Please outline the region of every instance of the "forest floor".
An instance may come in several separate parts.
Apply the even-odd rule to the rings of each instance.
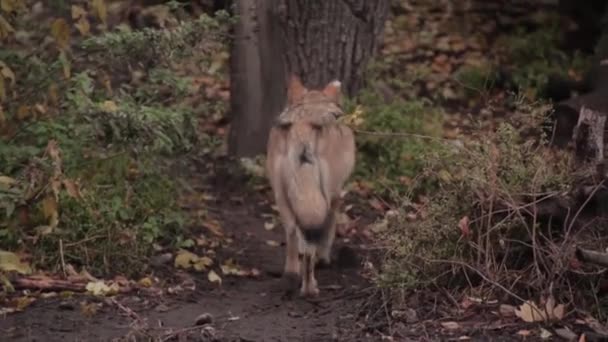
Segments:
[[[208,273],[182,271],[173,266],[173,259],[154,261],[153,272],[163,285],[144,288],[110,297],[83,295],[40,297],[21,311],[0,316],[0,341],[312,341],[413,341],[462,340],[513,341],[542,339],[537,333],[532,333],[537,327],[517,320],[500,318],[496,313],[498,306],[473,306],[460,316],[447,315],[439,303],[444,303],[449,295],[436,289],[421,294],[403,322],[393,322],[386,301],[385,293],[372,283],[372,275],[381,260],[368,228],[381,213],[369,201],[351,193],[346,202],[351,205],[349,225],[342,230],[334,248],[335,262],[331,267],[317,271],[321,294],[317,299],[285,298],[281,275],[284,259],[284,234],[276,219],[271,192],[266,184],[251,185],[247,175],[225,156],[190,155],[175,167],[176,177],[188,180],[188,190],[184,190],[182,208],[191,215],[203,208],[210,213],[215,225],[202,224],[191,231],[194,241],[204,235],[213,237],[218,244],[215,258],[239,267],[246,275],[221,275],[221,280],[210,281]],[[471,129],[470,112],[478,116],[490,130],[505,112],[501,109],[488,113],[482,110],[493,99],[501,99],[505,95],[484,93],[483,100],[462,100],[463,82],[453,77],[454,71],[464,65],[483,66],[502,52],[490,39],[497,29],[492,18],[483,17],[487,25],[481,27],[474,19],[468,18],[468,23],[485,31],[486,42],[465,36],[455,31],[442,31],[437,24],[446,14],[430,7],[428,16],[409,7],[392,19],[394,26],[389,33],[381,58],[391,58],[394,65],[408,65],[403,75],[424,74],[414,81],[411,97],[424,96],[444,107],[446,114],[445,137],[454,138]],[[395,28],[398,22],[407,22],[406,28]],[[414,32],[433,33],[424,37]],[[390,73],[399,74],[401,70],[394,70]]]
[[[476,340],[513,341],[522,340],[518,333],[522,324],[493,320],[491,312],[439,319],[435,302],[430,298],[415,309],[410,323],[389,326],[390,317],[382,303],[382,293],[371,284],[365,266],[377,260],[373,254],[373,243],[359,235],[373,219],[360,212],[363,208],[353,208],[359,219],[347,237],[338,238],[334,250],[334,264],[330,268],[317,270],[321,293],[317,299],[286,297],[281,276],[284,259],[284,243],[273,243],[284,240],[281,226],[268,230],[267,217],[272,214],[270,191],[242,190],[245,179],[233,171],[228,161],[212,160],[211,164],[192,157],[189,174],[193,187],[212,197],[207,203],[198,203],[214,210],[214,218],[221,224],[223,237],[230,242],[218,250],[217,260],[232,259],[240,268],[258,270],[253,277],[225,276],[220,286],[210,283],[204,273],[195,274],[177,271],[171,263],[155,268],[155,274],[167,280],[167,287],[159,292],[143,291],[114,296],[109,299],[85,295],[39,299],[22,312],[10,314],[0,320],[0,331],[5,341],[262,341],[369,341],[392,340],[389,331],[398,330],[398,341]],[[441,325],[445,321],[458,322],[459,329],[451,331]]]

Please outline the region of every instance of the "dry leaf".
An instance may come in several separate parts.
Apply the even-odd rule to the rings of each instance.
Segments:
[[[106,285],[103,281],[98,281],[96,282],[91,282],[87,283],[86,288],[87,291],[96,296],[107,296],[112,295],[118,293],[119,289],[118,285],[115,283],[110,286]]]
[[[62,18],[58,18],[52,23],[51,27],[51,31],[52,35],[60,49],[67,49],[70,39],[70,29],[68,24],[66,20]]]
[[[149,288],[150,287],[153,285],[153,281],[148,277],[144,277],[138,281],[138,284],[143,287]]]
[[[14,29],[6,19],[0,14],[0,40],[8,38],[10,34],[15,33]]]
[[[100,106],[100,108],[103,112],[108,113],[114,113],[118,111],[118,107],[114,101],[110,100],[105,100],[107,101],[102,102]]]
[[[522,319],[523,321],[531,323],[532,322],[536,322],[545,321],[547,317],[544,310],[540,309],[535,303],[530,301],[527,301],[519,307],[519,310],[516,309],[515,312],[516,316]]]
[[[72,19],[76,20],[82,17],[86,17],[87,13],[87,12],[84,8],[84,7],[77,5],[72,5],[71,7],[71,11]]]
[[[267,240],[266,243],[268,245],[274,247],[280,246],[280,245],[277,241],[273,240]]]
[[[19,256],[14,253],[6,251],[0,250],[0,270],[6,272],[15,271],[21,274],[30,274],[32,271],[29,264],[22,262]]]
[[[222,281],[222,280],[219,276],[215,271],[211,270],[208,274],[208,280],[212,283],[217,283],[221,285]]]
[[[43,199],[42,204],[42,208],[45,219],[49,220],[49,226],[53,228],[58,225],[58,205],[55,196],[49,195]]]
[[[221,237],[224,235],[222,231],[222,229],[220,225],[217,221],[206,221],[208,222],[204,222],[202,225],[212,233],[217,236]]]
[[[543,328],[540,328],[541,333],[540,334],[540,338],[543,339],[548,339],[552,337],[553,335],[552,333],[547,330]]]
[[[465,216],[461,218],[459,222],[459,228],[463,237],[468,237],[472,234],[471,233],[469,225],[469,220],[468,216]]]
[[[65,79],[69,79],[71,76],[71,64],[64,50],[62,50],[59,55],[59,59],[60,63],[62,66],[63,74]]]
[[[0,0],[0,8],[7,13],[16,12],[24,8],[25,6],[23,5],[25,5],[22,0]]]
[[[107,7],[104,1],[105,0],[91,0],[90,5],[92,9],[93,9],[96,16],[104,25],[107,23]]]
[[[274,222],[265,222],[264,225],[264,229],[269,231],[274,229],[276,225],[275,224]]]
[[[515,313],[516,309],[514,306],[505,304],[501,304],[499,307],[499,312],[502,316],[507,317],[511,317],[515,316]]]
[[[74,25],[79,32],[82,36],[86,36],[90,34],[90,24],[88,20],[85,16],[79,18],[78,20]]]
[[[440,323],[443,328],[450,330],[455,330],[460,329],[460,325],[456,322],[450,321],[448,322],[442,322]]]
[[[79,188],[77,184],[71,180],[65,179],[63,181],[64,189],[65,187],[66,191],[70,197],[78,199],[82,199],[82,196]]]
[[[517,336],[518,335],[525,337],[529,336],[531,335],[531,331],[529,330],[522,329],[517,332]]]

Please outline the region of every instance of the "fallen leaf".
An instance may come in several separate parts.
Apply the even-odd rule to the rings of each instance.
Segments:
[[[149,277],[145,277],[141,279],[138,282],[139,285],[147,288],[152,286],[153,285],[153,281]]]
[[[85,9],[81,6],[77,5],[72,5],[71,7],[71,11],[72,19],[79,19],[79,18],[87,15],[87,13]]]
[[[21,261],[20,257],[16,254],[11,252],[0,250],[0,270],[7,272],[15,271],[21,274],[30,274],[32,271],[30,265]]]
[[[107,101],[102,102],[100,106],[100,108],[103,112],[108,113],[114,113],[118,111],[118,107],[114,101],[110,100],[105,100]]]
[[[219,276],[215,271],[211,270],[208,274],[208,280],[212,283],[217,283],[221,285],[222,281],[222,280]]]
[[[541,333],[540,334],[540,338],[544,340],[551,338],[553,335],[552,333],[547,330],[543,328],[540,328]]]
[[[277,247],[280,246],[280,243],[274,240],[268,240],[267,239],[266,244],[273,247]]]
[[[531,335],[531,331],[529,330],[521,329],[523,330],[519,330],[516,334],[521,336],[526,337]]]
[[[91,1],[90,5],[98,19],[100,19],[104,25],[107,23],[107,8],[105,3],[104,0],[91,0]]]
[[[117,284],[113,284],[109,286],[102,281],[97,281],[95,282],[91,282],[87,283],[86,288],[87,291],[92,294],[96,296],[107,296],[112,295],[118,293],[119,289],[118,285]]]
[[[530,301],[527,301],[519,307],[520,308],[515,310],[515,315],[524,321],[530,323],[534,322],[545,321],[547,317],[546,316],[544,310],[541,310],[535,303]]]
[[[179,250],[175,258],[174,263],[175,267],[180,268],[187,269],[191,268],[193,263],[199,260],[199,256],[193,253],[186,250]]]
[[[66,191],[70,197],[78,199],[82,199],[82,196],[80,190],[78,186],[74,181],[66,179],[64,179],[63,182],[64,187]]]
[[[505,304],[501,304],[499,307],[499,312],[501,316],[506,317],[512,317],[516,315],[515,313],[516,309],[514,306]]]
[[[203,223],[203,227],[207,229],[212,233],[217,236],[221,237],[224,235],[222,231],[222,229],[219,223],[219,222],[212,220],[213,221],[208,221]]]
[[[461,328],[459,324],[457,322],[449,321],[447,322],[442,322],[440,323],[443,328],[450,330],[456,330]]]
[[[6,39],[10,34],[15,32],[14,29],[6,19],[0,14],[0,39]]]
[[[67,48],[69,43],[70,37],[70,30],[69,26],[67,22],[64,18],[55,19],[51,25],[51,33],[57,44],[59,48],[63,50]]]
[[[80,304],[80,311],[83,316],[87,317],[91,317],[93,316],[97,313],[98,309],[98,305],[94,303],[88,303],[84,302]]]
[[[90,24],[86,17],[84,16],[78,19],[78,20],[74,25],[79,32],[82,36],[86,36],[89,35],[90,31]]]
[[[469,220],[468,216],[465,216],[461,218],[459,222],[459,228],[463,237],[468,237],[472,234],[471,233],[469,225]]]
[[[196,271],[201,271],[205,270],[212,265],[213,265],[213,260],[205,255],[194,262],[193,266]]]
[[[276,225],[274,222],[265,222],[264,225],[264,229],[269,231],[274,229]]]

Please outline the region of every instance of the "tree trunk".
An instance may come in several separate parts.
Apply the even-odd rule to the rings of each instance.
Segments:
[[[239,21],[235,26],[231,63],[231,111],[232,125],[229,138],[229,154],[239,157],[252,156],[265,152],[267,137],[272,121],[282,110],[285,104],[287,74],[293,73],[299,76],[307,88],[318,88],[335,79],[341,80],[345,94],[352,95],[362,87],[365,68],[377,47],[389,6],[390,0],[237,0],[235,8]]]

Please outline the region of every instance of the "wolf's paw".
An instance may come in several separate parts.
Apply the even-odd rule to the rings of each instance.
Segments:
[[[300,290],[300,295],[303,297],[316,297],[318,296],[320,292],[317,286],[312,284],[309,284],[309,286],[304,286],[304,284]]]
[[[299,287],[301,280],[301,279],[300,275],[296,273],[286,272],[283,275],[282,279],[283,287],[287,296],[293,296],[296,292]]]

